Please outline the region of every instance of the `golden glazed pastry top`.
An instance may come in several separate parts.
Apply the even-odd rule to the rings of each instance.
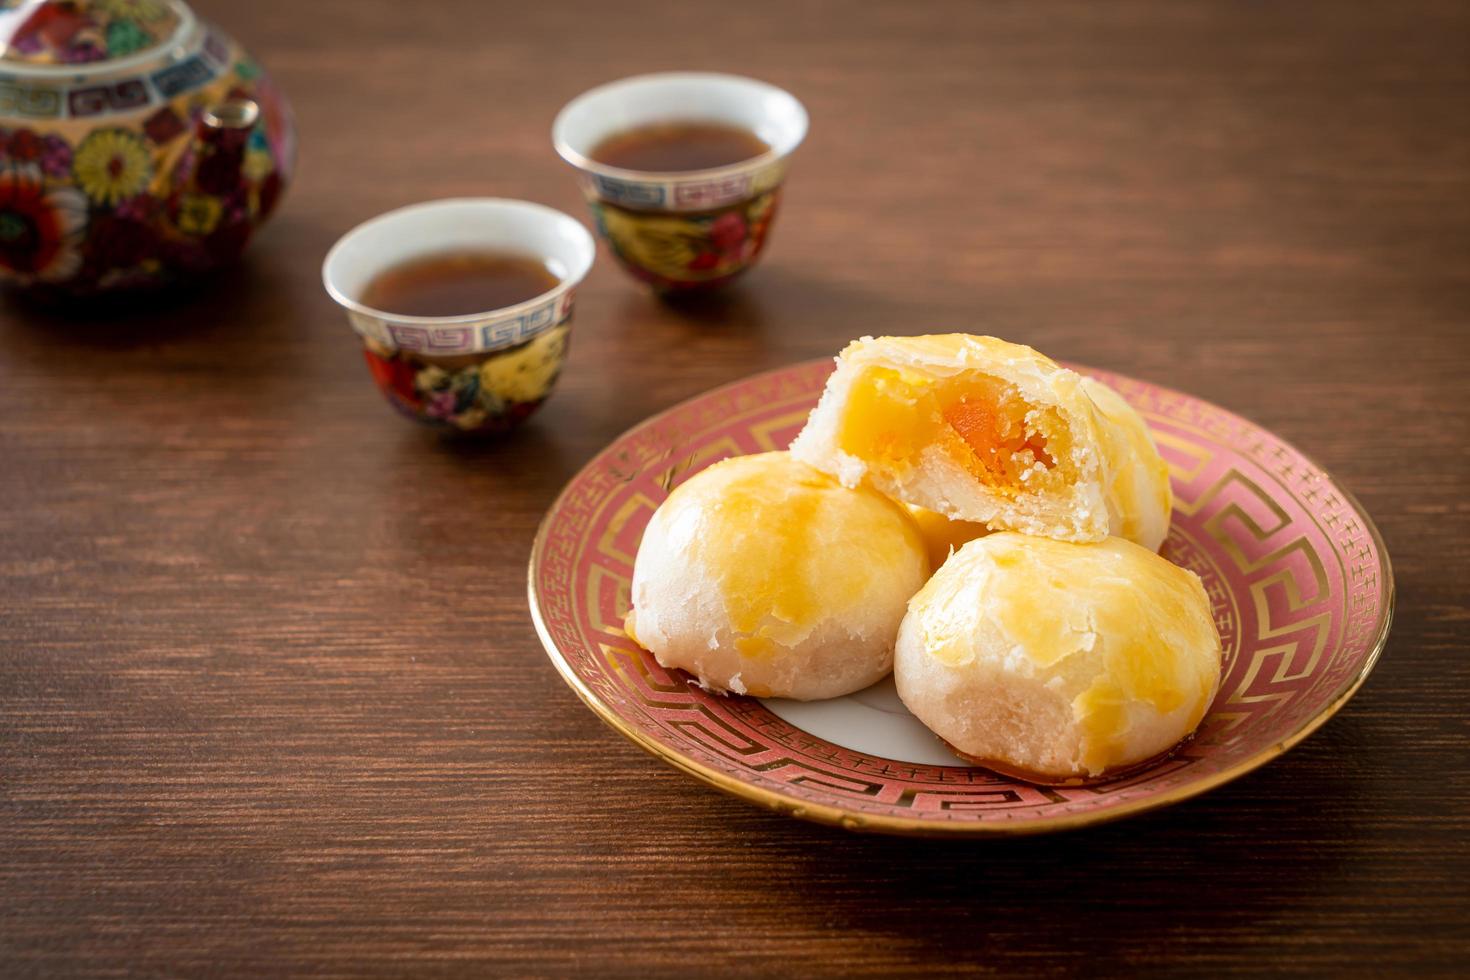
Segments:
[[[702,578],[723,604],[736,649],[747,658],[769,657],[802,641],[820,622],[850,616],[861,618],[877,577],[885,581],[888,569],[918,568],[921,576],[925,546],[909,514],[886,496],[865,488],[853,490],[780,451],[722,460],[678,487],[659,509],[667,531],[664,548],[687,554],[690,574]]]
[[[946,666],[961,671],[981,662],[1042,680],[1051,689],[1070,699],[1073,718],[1084,736],[1082,762],[1093,773],[1116,765],[1128,737],[1129,705],[1142,703],[1165,717],[1184,711],[1181,735],[1196,728],[1218,687],[1222,649],[1200,578],[1148,550],[1116,537],[1086,545],[1006,533],[993,534],[964,546],[910,602],[910,616],[916,618],[925,653]]]

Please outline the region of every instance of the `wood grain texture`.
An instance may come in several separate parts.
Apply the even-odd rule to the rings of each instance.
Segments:
[[[295,102],[303,141],[299,180],[241,267],[164,306],[71,322],[6,301],[0,311],[0,971],[8,975],[398,974],[891,976],[966,973],[1456,974],[1470,955],[1470,791],[1466,693],[1470,677],[1470,10],[1461,2],[1169,3],[703,4],[200,0],[273,70]],[[776,817],[693,783],[607,731],[558,679],[538,645],[524,603],[525,564],[536,523],[566,478],[619,431],[682,398],[755,371],[828,353],[861,333],[990,331],[1055,354],[1193,392],[1273,428],[1355,490],[1382,529],[1398,575],[1398,621],[1379,669],[1346,711],[1288,756],[1226,788],[1167,811],[1072,835],[968,844],[853,836]],[[498,444],[444,445],[391,414],[372,387],[346,323],[319,287],[319,262],[334,238],[357,221],[408,201],[458,194],[520,196],[584,215],[572,178],[549,148],[549,121],[564,100],[607,78],[671,66],[738,71],[790,88],[814,117],[763,266],[720,300],[666,307],[628,283],[604,252],[580,296],[571,360],[557,394],[526,430]]]

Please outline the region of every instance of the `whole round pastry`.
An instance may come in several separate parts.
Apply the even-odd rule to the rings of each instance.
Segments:
[[[1200,578],[1143,547],[1115,537],[1096,543],[1072,543],[1003,531],[972,541],[955,553],[912,600],[898,637],[894,669],[898,693],[911,712],[962,756],[981,765],[1040,781],[1095,777],[1145,761],[1170,749],[1197,727],[1218,689],[1223,651]]]
[[[650,519],[636,556],[626,631],[664,666],[682,668],[713,690],[806,700],[832,697],[859,690],[879,680],[891,670],[895,638],[909,599],[921,588],[929,572],[924,541],[905,509],[870,488],[850,489],[783,451],[723,460],[694,476],[674,491]]]

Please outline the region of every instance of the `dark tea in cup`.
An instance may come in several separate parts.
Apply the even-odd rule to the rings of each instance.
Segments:
[[[390,267],[374,276],[362,293],[361,303],[383,312],[402,316],[427,317],[460,316],[490,311],[523,303],[555,288],[560,281],[540,258],[517,253],[475,250],[459,250],[435,253],[411,259]]]
[[[599,142],[588,154],[592,159],[605,165],[626,170],[648,172],[685,172],[720,168],[741,163],[769,152],[771,147],[756,134],[740,127],[716,122],[687,120],[651,123],[619,132]]]
[[[528,202],[486,198],[458,198],[416,204],[381,215],[354,228],[333,246],[323,264],[323,283],[362,340],[363,354],[375,383],[390,404],[408,416],[446,432],[484,434],[505,432],[525,419],[550,395],[566,356],[575,288],[589,271],[596,250],[592,238],[579,223],[558,211]]]

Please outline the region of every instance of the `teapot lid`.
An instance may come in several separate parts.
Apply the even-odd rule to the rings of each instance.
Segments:
[[[100,67],[114,67],[117,61],[144,58],[186,30],[193,18],[187,7],[176,0],[0,0],[0,73],[9,68],[16,70],[58,68],[81,72]]]

